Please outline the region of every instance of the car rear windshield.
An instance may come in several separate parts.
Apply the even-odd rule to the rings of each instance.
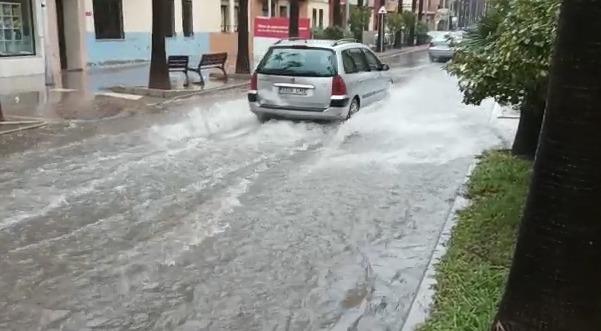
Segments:
[[[449,41],[447,40],[442,40],[438,39],[440,40],[432,40],[431,44],[433,45],[431,46],[449,46]]]
[[[262,74],[279,75],[319,77],[331,77],[336,75],[336,65],[335,54],[332,50],[320,48],[300,47],[296,46],[294,47],[272,47],[265,56],[257,68],[257,72]]]

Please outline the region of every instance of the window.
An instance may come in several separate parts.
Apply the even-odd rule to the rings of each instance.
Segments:
[[[353,60],[354,63],[358,72],[360,72],[369,71],[369,67],[365,58],[363,51],[359,48],[348,49],[349,54]]]
[[[288,7],[286,6],[280,6],[279,9],[279,16],[282,17],[288,17]]]
[[[17,0],[19,1],[0,2],[0,57],[7,56],[31,55],[35,53],[34,44],[34,38],[32,18],[31,0]]]
[[[93,11],[96,39],[124,39],[123,27],[122,4],[122,0],[93,0]]]
[[[322,28],[324,27],[323,21],[324,15],[324,11],[323,9],[319,9],[319,27]]]
[[[166,0],[167,2],[167,14],[170,19],[166,27],[165,36],[167,37],[171,37],[175,36],[175,15],[174,4],[174,0]]]
[[[372,70],[380,70],[381,64],[380,60],[369,50],[365,49],[363,49],[368,65],[371,71]]]
[[[345,73],[349,74],[358,72],[357,68],[351,55],[349,50],[346,50],[342,52],[342,60],[345,72]]]
[[[234,21],[233,26],[234,27],[233,32],[238,32],[239,13],[239,7],[237,4],[235,7],[234,17]]]
[[[317,25],[317,9],[313,8],[315,9],[312,9],[312,26],[314,29]]]
[[[184,36],[189,37],[193,35],[193,19],[192,4],[192,0],[182,0],[182,24],[183,32]]]
[[[228,6],[222,4],[221,7],[221,32],[226,32],[228,31],[229,19],[228,10]]]
[[[276,47],[275,47],[269,50],[257,68],[257,72],[264,74],[276,75],[304,76],[309,77],[331,77],[336,74],[335,55],[333,51],[327,49],[315,48]]]

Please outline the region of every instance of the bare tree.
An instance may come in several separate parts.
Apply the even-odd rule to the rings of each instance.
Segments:
[[[236,64],[236,73],[246,74],[250,73],[249,50],[249,31],[248,4],[248,0],[239,0],[238,28],[238,50]]]
[[[151,61],[149,79],[149,88],[160,89],[170,89],[170,83],[169,74],[166,57],[165,36],[167,25],[167,20],[168,16],[164,13],[168,12],[166,0],[152,0],[152,38]]]
[[[505,292],[492,327],[493,331],[601,331],[601,203],[601,110],[601,69],[599,65],[601,37],[601,22],[598,18],[601,11],[601,2],[594,0],[562,1],[559,19],[558,34],[552,58],[545,114],[528,197],[518,236],[518,240]]]
[[[289,29],[289,37],[298,37],[299,35],[299,0],[290,0],[290,8]]]

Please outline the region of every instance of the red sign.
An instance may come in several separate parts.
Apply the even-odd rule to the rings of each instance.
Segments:
[[[289,33],[289,19],[282,17],[269,18],[265,17],[255,17],[254,28],[254,36],[259,37],[278,38],[283,39],[288,37]],[[309,39],[311,34],[309,29],[310,23],[309,18],[299,18],[299,37]]]

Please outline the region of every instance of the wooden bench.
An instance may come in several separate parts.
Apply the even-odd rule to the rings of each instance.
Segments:
[[[169,56],[168,59],[168,66],[169,72],[180,72],[184,73],[186,77],[186,81],[184,86],[188,86],[189,84],[188,69],[189,61],[189,57],[187,56],[181,56],[177,55],[179,56]]]
[[[204,69],[219,69],[223,72],[225,81],[227,81],[228,77],[225,69],[225,65],[227,60],[227,53],[203,54],[197,68],[188,68],[188,70],[195,72],[200,76],[200,84],[203,85],[205,84],[203,76],[201,71]]]

